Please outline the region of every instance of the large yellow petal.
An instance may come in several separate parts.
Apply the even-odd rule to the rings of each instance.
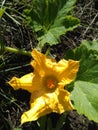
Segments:
[[[73,107],[70,101],[70,93],[67,91],[63,89],[57,89],[52,93],[48,93],[44,95],[43,96],[44,99],[47,105],[52,111],[53,112],[59,113],[60,114],[68,110],[72,110],[73,108]]]
[[[70,60],[69,59],[65,68],[62,72],[62,74],[61,72],[59,76],[58,74],[59,82],[60,80],[59,85],[61,85],[61,86],[71,83],[76,77],[77,73],[79,69],[79,61]]]
[[[20,89],[20,88],[28,91],[31,92],[34,90],[34,87],[32,87],[32,83],[34,76],[34,74],[32,73],[28,73],[30,74],[27,74],[23,76],[20,78],[14,77],[8,82],[15,90]]]
[[[38,98],[37,98],[33,100],[32,96],[31,98],[31,102],[30,100],[31,107],[30,110],[24,113],[23,114],[21,120],[22,125],[23,123],[31,121],[35,121],[36,120],[42,116],[43,116],[52,112],[60,113],[60,114],[66,111],[67,110],[72,110],[73,108],[70,101],[69,96],[70,96],[69,92],[68,92],[65,90],[61,90],[57,89],[55,92],[49,93],[44,94]]]
[[[66,111],[73,110],[73,107],[70,100],[70,94],[67,90],[61,89],[59,90],[58,99],[58,106],[56,110],[55,111],[55,112],[60,113],[62,113]]]
[[[32,51],[32,56],[34,59],[31,63],[31,64],[34,68],[34,72],[35,70],[37,74],[38,72],[40,76],[43,77],[48,74],[49,75],[53,74],[53,69],[55,64],[56,65],[57,64],[55,60],[52,58],[47,57],[43,54],[39,52],[35,49]]]
[[[58,62],[57,63],[54,67],[55,71],[60,75],[68,66],[68,61],[64,59],[63,59]]]
[[[38,98],[34,101],[35,102],[31,104],[31,107],[29,111],[23,113],[23,115],[21,117],[21,124],[26,123],[24,122],[34,121],[41,117],[42,116],[43,116],[47,114],[52,112],[50,108],[48,107],[43,98],[44,97],[40,97]]]
[[[44,75],[45,62],[46,56],[43,54],[39,52],[35,49],[33,49],[32,53],[31,53],[33,58],[35,59],[31,62],[31,64],[34,68],[34,72],[35,71],[41,75]]]

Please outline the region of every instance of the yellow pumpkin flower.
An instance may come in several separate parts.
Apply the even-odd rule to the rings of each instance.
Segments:
[[[73,107],[70,100],[70,93],[65,89],[67,84],[71,83],[75,78],[79,68],[79,63],[78,61],[70,60],[66,61],[68,60],[63,59],[58,62],[57,63],[54,59],[50,58],[34,49],[31,53],[34,60],[30,62],[33,67],[35,72],[27,74],[20,78],[14,77],[9,81],[9,83],[15,90],[20,88],[28,91],[31,93],[30,106],[30,110],[24,112],[21,118],[21,122],[23,125],[23,123],[36,120],[42,116],[43,116],[52,112],[60,113],[60,114],[66,111],[74,109],[73,108]]]

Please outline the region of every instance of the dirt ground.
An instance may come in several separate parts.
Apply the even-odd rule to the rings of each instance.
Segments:
[[[0,116],[1,114],[0,123],[0,130],[9,130],[15,127],[19,127],[20,123],[20,119],[21,115],[24,111],[28,110],[29,106],[30,93],[21,90],[15,91],[7,84],[7,80],[8,82],[12,76],[18,76],[18,77],[30,72],[34,70],[31,67],[28,63],[30,62],[31,58],[29,58],[25,56],[18,55],[6,52],[4,55],[3,59],[0,58],[0,64],[4,61],[4,65],[2,67],[0,66],[0,87],[1,85],[0,92],[0,105],[1,103],[0,110]],[[50,48],[51,54],[53,54],[57,60],[61,59],[66,51],[66,50],[75,48],[80,45],[82,40],[84,39],[91,40],[98,39],[98,1],[96,0],[77,0],[77,5],[75,9],[74,8],[75,14],[75,16],[79,18],[81,22],[81,24],[78,28],[71,32],[69,32],[65,35],[61,36],[61,43],[57,45],[55,45]],[[21,49],[24,48],[27,50],[32,50],[30,49],[36,47],[37,42],[35,34],[32,31],[27,25],[23,24],[22,26],[18,26],[13,23],[10,19],[7,19],[7,22],[1,22],[1,25],[6,27],[4,33],[3,42],[4,40],[5,45]],[[65,124],[63,125],[61,130],[98,130],[98,124],[93,121],[88,120],[84,115],[80,115],[75,111],[71,111],[73,112],[69,112],[65,118]],[[22,126],[22,130],[39,130],[39,129],[36,122],[32,123],[34,124],[27,123]],[[46,50],[49,45],[45,45],[42,51],[44,54]],[[59,118],[57,114],[53,117],[55,118],[54,120]],[[3,35],[2,32],[2,28],[4,27],[0,27],[1,36]],[[15,97],[16,101],[12,98]],[[30,43],[32,42],[33,44]]]

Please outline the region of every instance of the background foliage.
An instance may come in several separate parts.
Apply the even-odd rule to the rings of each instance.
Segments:
[[[44,0],[38,1],[40,0],[34,0],[36,1],[32,1],[32,4],[30,8],[25,10],[25,14],[26,16],[27,22],[31,27],[33,30],[33,31],[37,32],[37,35],[39,43],[38,45],[39,49],[43,47],[45,43],[49,43],[49,45],[52,45],[60,43],[60,36],[64,34],[68,31],[72,31],[74,29],[78,26],[79,26],[79,19],[74,17],[73,18],[71,13],[70,15],[70,10],[71,12],[74,6],[75,6],[76,0],[46,0],[48,1]]]
[[[71,93],[71,99],[73,102],[75,108],[78,112],[87,116],[90,120],[94,120],[94,121],[98,122],[98,89],[98,48],[98,41],[83,41],[83,43],[77,48],[73,51],[71,50],[72,55],[70,55],[70,51],[67,52],[66,57],[67,59],[67,56],[72,59],[73,58],[75,60],[79,60],[80,62],[80,66],[79,71],[77,75],[77,77],[74,83],[74,85],[68,85],[74,87]]]

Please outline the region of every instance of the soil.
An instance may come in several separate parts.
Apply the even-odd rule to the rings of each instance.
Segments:
[[[98,130],[98,124],[92,121],[89,121],[84,115],[80,115],[75,111],[70,112],[67,116],[66,119],[65,123],[66,122],[62,129],[63,130]]]
[[[0,57],[0,87],[1,85],[0,92],[0,104],[2,104],[0,107],[0,117],[1,115],[0,122],[0,130],[13,130],[13,128],[18,127],[19,127],[21,114],[25,111],[29,109],[29,103],[30,95],[31,94],[26,91],[20,90],[14,91],[7,83],[11,78],[13,76],[17,76],[19,77],[23,75],[32,71],[34,70],[31,67],[28,63],[30,62],[31,58],[25,57],[27,56],[18,55],[6,52],[3,54],[3,58]],[[98,39],[98,1],[96,0],[77,0],[77,5],[74,10],[75,12],[75,16],[79,18],[81,22],[81,26],[78,27],[78,28],[71,32],[69,32],[65,35],[61,36],[61,43],[50,47],[51,54],[58,60],[62,58],[66,50],[75,48],[80,45],[83,39],[91,40]],[[23,25],[21,26],[17,25],[9,18],[7,18],[7,21],[1,21],[0,31],[2,35],[1,39],[5,44],[5,45],[13,47],[27,50],[31,50],[31,49],[36,47],[37,43],[36,36],[28,26],[23,23]],[[61,129],[62,130],[98,130],[98,123],[93,122],[95,121],[90,121],[88,118],[83,115],[78,114],[76,111],[71,111],[73,112],[69,112],[65,118],[65,122]],[[39,128],[37,122],[32,122],[34,123],[25,123],[22,127],[23,130],[39,130]],[[43,47],[42,51],[44,54],[49,46],[47,44]],[[54,121],[58,120],[59,116],[58,114],[54,114],[56,115],[52,116]],[[4,33],[1,29],[5,29]],[[18,7],[18,4],[13,6]]]

